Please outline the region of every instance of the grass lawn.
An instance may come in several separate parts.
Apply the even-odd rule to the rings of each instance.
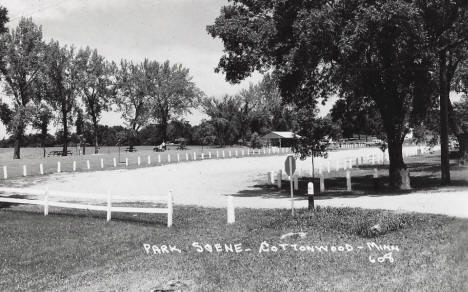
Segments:
[[[51,208],[51,216],[42,217],[40,208],[29,206],[4,206],[0,211],[0,291],[29,290],[147,291],[166,288],[171,281],[185,290],[214,291],[310,291],[319,290],[370,291],[383,290],[468,291],[468,221],[437,215],[411,214],[372,210],[323,208],[311,213],[300,209],[295,219],[288,210],[236,209],[236,224],[227,225],[225,210],[188,207],[175,207],[174,228],[166,228],[164,215],[140,215],[136,216],[119,214],[109,223],[105,223],[105,214]],[[244,251],[198,252],[193,243],[210,244],[215,251],[215,243],[239,246]],[[379,245],[394,245],[392,253],[393,264],[388,255],[382,263],[377,259],[391,252],[367,247],[371,241]],[[307,233],[306,238],[294,237],[279,239],[282,234],[300,231]],[[182,251],[158,254],[163,249],[161,245],[174,246]],[[332,251],[332,246],[352,247],[353,251]],[[144,244],[157,246],[147,253]],[[328,251],[318,251],[318,246],[326,246]],[[269,243],[268,249],[262,242]]]

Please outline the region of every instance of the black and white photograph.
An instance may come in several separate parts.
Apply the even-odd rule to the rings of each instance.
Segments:
[[[0,0],[0,291],[149,291],[468,291],[468,0]]]

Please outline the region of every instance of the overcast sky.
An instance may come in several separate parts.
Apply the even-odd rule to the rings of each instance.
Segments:
[[[15,27],[22,16],[32,17],[34,22],[42,26],[45,41],[55,39],[64,44],[72,44],[78,47],[89,46],[96,49],[109,60],[118,61],[123,58],[139,61],[147,58],[159,61],[169,60],[180,63],[189,68],[194,81],[208,96],[220,96],[227,93],[234,94],[252,82],[256,82],[260,79],[258,75],[245,81],[239,85],[231,85],[224,80],[224,75],[213,73],[223,49],[222,41],[212,38],[206,32],[206,25],[212,24],[227,0],[0,0],[0,4],[8,9],[10,20],[9,27]],[[104,114],[102,122],[110,125],[121,124],[118,113]],[[187,118],[192,124],[197,124],[203,116],[199,112]],[[0,139],[5,135],[4,127],[0,125]]]

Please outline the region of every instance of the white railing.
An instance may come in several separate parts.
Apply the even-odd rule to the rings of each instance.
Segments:
[[[107,213],[107,221],[111,220],[112,212],[133,213],[166,214],[167,214],[167,226],[172,227],[173,205],[173,197],[171,192],[169,192],[168,197],[151,198],[151,202],[161,202],[165,199],[167,199],[167,208],[152,208],[136,207],[112,206],[112,198],[109,191],[106,196],[107,200],[106,205],[98,205],[53,201],[49,200],[50,196],[59,197],[66,197],[70,199],[81,198],[79,199],[90,198],[95,199],[103,196],[102,194],[76,193],[45,190],[41,190],[26,188],[12,188],[0,187],[0,193],[18,194],[25,195],[30,195],[42,197],[42,199],[24,199],[0,196],[0,202],[4,202],[18,204],[42,205],[44,208],[44,216],[47,216],[49,212],[49,207],[55,207],[79,209],[85,210],[104,211]]]

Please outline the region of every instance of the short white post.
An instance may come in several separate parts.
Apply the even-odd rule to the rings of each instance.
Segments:
[[[107,192],[107,221],[108,223],[111,219],[111,194],[109,190]]]
[[[7,166],[3,166],[3,178],[6,179],[8,178]]]
[[[229,157],[233,156],[232,155],[232,153],[230,149],[229,151]]]
[[[245,153],[243,149],[241,152],[242,157],[243,156],[245,156]]]
[[[137,158],[137,164],[139,167],[141,163],[141,159],[139,155]]]
[[[327,161],[327,172],[330,173],[331,169],[330,161],[328,159]]]
[[[336,163],[336,171],[339,171],[339,165],[340,167],[339,161],[337,158]]]
[[[116,159],[114,156],[113,161],[113,166],[116,167],[117,166]]]
[[[150,165],[151,165],[151,157],[149,154],[147,157],[147,164]]]
[[[204,153],[201,153],[201,160],[204,160]]]
[[[47,216],[49,212],[49,205],[48,203],[49,191],[47,186],[46,189],[44,193],[44,202],[43,200],[44,208],[44,216]]]
[[[277,177],[277,187],[280,188],[281,188],[282,184],[282,172],[281,168],[278,172]]]
[[[76,170],[76,161],[73,161],[72,168],[74,173]]]
[[[351,174],[349,170],[347,170],[346,173],[347,190],[347,191],[351,191],[352,190],[351,183]]]
[[[267,175],[267,185],[271,185],[272,184],[271,177],[271,172],[268,172]]]
[[[308,210],[313,210],[315,209],[314,202],[314,186],[313,182],[309,182],[308,185]]]
[[[208,154],[209,159],[213,158],[212,157],[212,155],[210,151]]]
[[[105,168],[104,167],[104,161],[102,157],[100,160],[101,169]]]
[[[323,174],[320,174],[320,191],[321,193],[325,191],[324,176]]]
[[[223,149],[222,154],[223,158],[225,158],[225,151]]]
[[[158,163],[161,164],[161,157],[159,153],[158,156]]]
[[[193,152],[193,160],[195,161],[197,158],[196,152]]]
[[[269,148],[269,152],[268,152],[270,156],[271,154],[271,148]]]
[[[374,168],[373,178],[378,178],[379,176],[378,169],[376,168]]]
[[[359,159],[360,158],[356,157],[356,166],[359,166]]]
[[[371,164],[374,165],[375,163],[375,158],[373,154],[371,156]]]
[[[125,165],[128,166],[129,165],[128,161],[128,157],[126,157],[125,160]]]
[[[27,176],[27,166],[25,165],[23,165],[23,176]]]
[[[40,170],[40,174],[43,175],[44,173],[43,169],[43,165],[41,162],[39,166]]]
[[[266,152],[266,149],[264,147],[263,149],[263,153],[265,156]]]
[[[61,171],[61,164],[59,160],[57,163],[57,173],[60,173]]]
[[[172,191],[169,191],[169,193],[167,197],[167,227],[171,227],[172,225],[172,214],[174,213],[173,206],[173,201]]]
[[[238,150],[235,150],[235,156],[238,157]]]
[[[87,162],[87,169],[90,170],[90,163],[88,159]]]
[[[168,154],[167,161],[169,163],[171,163],[171,156],[172,155]]]
[[[180,162],[180,155],[181,154],[177,153],[177,162]]]
[[[234,207],[233,198],[230,194],[227,199],[227,222],[228,224],[232,224],[235,223],[235,211]]]
[[[299,188],[298,181],[298,177],[299,176],[295,175],[293,177],[294,186],[294,190],[298,190]]]
[[[186,162],[187,161],[189,160],[189,156],[187,151],[185,154],[186,158]]]
[[[352,169],[353,167],[354,160],[352,159],[350,159],[349,162],[349,169]]]
[[[219,151],[217,149],[216,154],[216,158],[219,158]]]

